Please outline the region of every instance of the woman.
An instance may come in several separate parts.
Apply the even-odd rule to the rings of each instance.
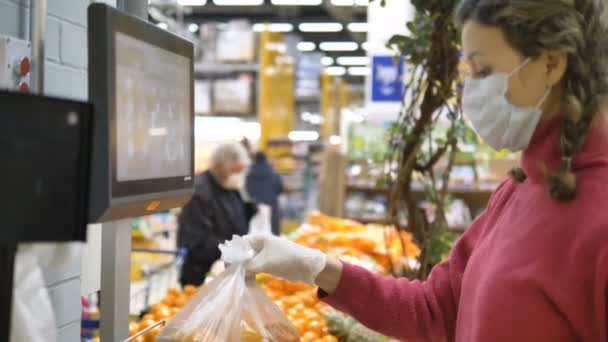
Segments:
[[[599,0],[463,0],[456,14],[462,25],[462,45],[471,73],[466,82],[463,101],[465,111],[481,136],[494,147],[523,151],[521,171],[501,185],[494,193],[486,210],[455,245],[449,259],[434,268],[426,283],[380,277],[360,268],[328,258],[319,252],[273,237],[247,237],[258,252],[250,267],[251,272],[269,272],[293,281],[314,282],[320,286],[319,295],[324,301],[353,316],[372,329],[407,341],[552,341],[607,341],[608,257],[608,123],[602,112],[599,96],[608,92],[608,62],[601,48],[608,48],[603,3]]]

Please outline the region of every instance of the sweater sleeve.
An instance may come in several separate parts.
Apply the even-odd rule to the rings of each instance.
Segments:
[[[434,268],[426,282],[414,281],[380,276],[364,269],[344,262],[343,272],[338,287],[334,293],[328,294],[319,289],[319,297],[329,305],[350,315],[371,329],[392,337],[409,341],[435,341],[452,340],[455,332],[456,319],[462,279],[468,261],[473,249],[484,230],[495,198],[504,184],[495,193],[487,210],[476,219],[455,245],[448,259]]]

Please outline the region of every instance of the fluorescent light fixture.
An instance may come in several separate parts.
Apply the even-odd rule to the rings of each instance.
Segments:
[[[272,5],[287,6],[316,6],[321,5],[323,0],[271,0]]]
[[[302,52],[310,52],[315,50],[316,48],[316,44],[313,42],[299,42],[297,45],[297,49]]]
[[[323,66],[329,66],[333,64],[334,62],[334,58],[328,56],[324,56],[323,58],[322,56],[321,62]]]
[[[314,141],[318,140],[319,136],[319,133],[315,131],[292,131],[288,134],[288,138],[292,141]]]
[[[369,63],[369,58],[364,56],[342,56],[337,58],[337,64],[347,66],[361,66],[368,65]]]
[[[283,32],[281,33],[289,32],[293,31],[294,26],[292,24],[288,23],[257,23],[253,25],[253,30],[256,32],[262,32],[266,29],[271,32]]]
[[[349,23],[347,27],[349,31],[354,32],[367,32],[369,27],[368,23],[366,22],[351,22],[353,23]]]
[[[341,23],[333,22],[311,22],[309,23],[301,23],[298,27],[301,32],[339,32],[343,30],[343,26]]]
[[[328,75],[335,76],[342,76],[346,74],[346,68],[341,66],[333,66],[331,67],[327,67],[325,70]]]
[[[157,24],[157,28],[158,27],[162,29],[166,30],[168,29],[168,25],[166,23],[162,22],[161,22]]]
[[[335,6],[368,6],[369,4],[369,0],[332,0],[331,3]]]
[[[177,0],[177,3],[182,6],[202,6],[206,5],[207,1],[205,0]]]
[[[348,68],[348,74],[352,76],[366,76],[370,74],[370,68],[368,67],[352,67]]]
[[[319,45],[321,50],[326,51],[356,51],[359,47],[357,43],[353,42],[323,42]]]
[[[332,145],[340,145],[342,140],[340,136],[336,135],[331,135],[329,139],[329,143]]]
[[[188,30],[193,33],[196,33],[199,29],[199,25],[195,24],[196,23],[192,23],[188,25]]]
[[[361,49],[365,51],[368,51],[369,45],[369,43],[367,42],[363,42],[361,45]]]
[[[213,4],[220,6],[258,6],[263,4],[265,0],[213,0]]]

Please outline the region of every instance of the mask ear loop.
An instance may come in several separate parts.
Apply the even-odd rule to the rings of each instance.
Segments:
[[[528,57],[518,66],[514,69],[508,74],[506,76],[504,82],[504,88],[503,95],[506,96],[509,88],[509,81],[512,76],[518,72],[524,67],[531,61],[531,57]]]
[[[546,88],[546,90],[544,94],[539,102],[536,107],[536,108],[540,109],[540,108],[546,100],[547,99],[549,95],[551,90],[551,86],[547,85]]]
[[[518,66],[512,71],[508,74],[508,78],[512,77],[512,76],[518,72],[524,67],[531,62],[531,57],[528,57]]]

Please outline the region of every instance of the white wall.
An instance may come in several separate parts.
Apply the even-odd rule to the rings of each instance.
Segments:
[[[48,9],[45,46],[46,50],[45,94],[72,99],[86,100],[88,92],[87,61],[87,22],[86,9],[93,0],[48,0],[47,5]],[[59,342],[75,342],[80,341],[81,287],[81,258],[77,256],[66,263],[58,270],[45,270],[45,278],[57,318],[59,337]],[[0,0],[0,34],[12,36],[23,39],[29,39],[29,0]],[[115,0],[105,2],[115,6]]]

